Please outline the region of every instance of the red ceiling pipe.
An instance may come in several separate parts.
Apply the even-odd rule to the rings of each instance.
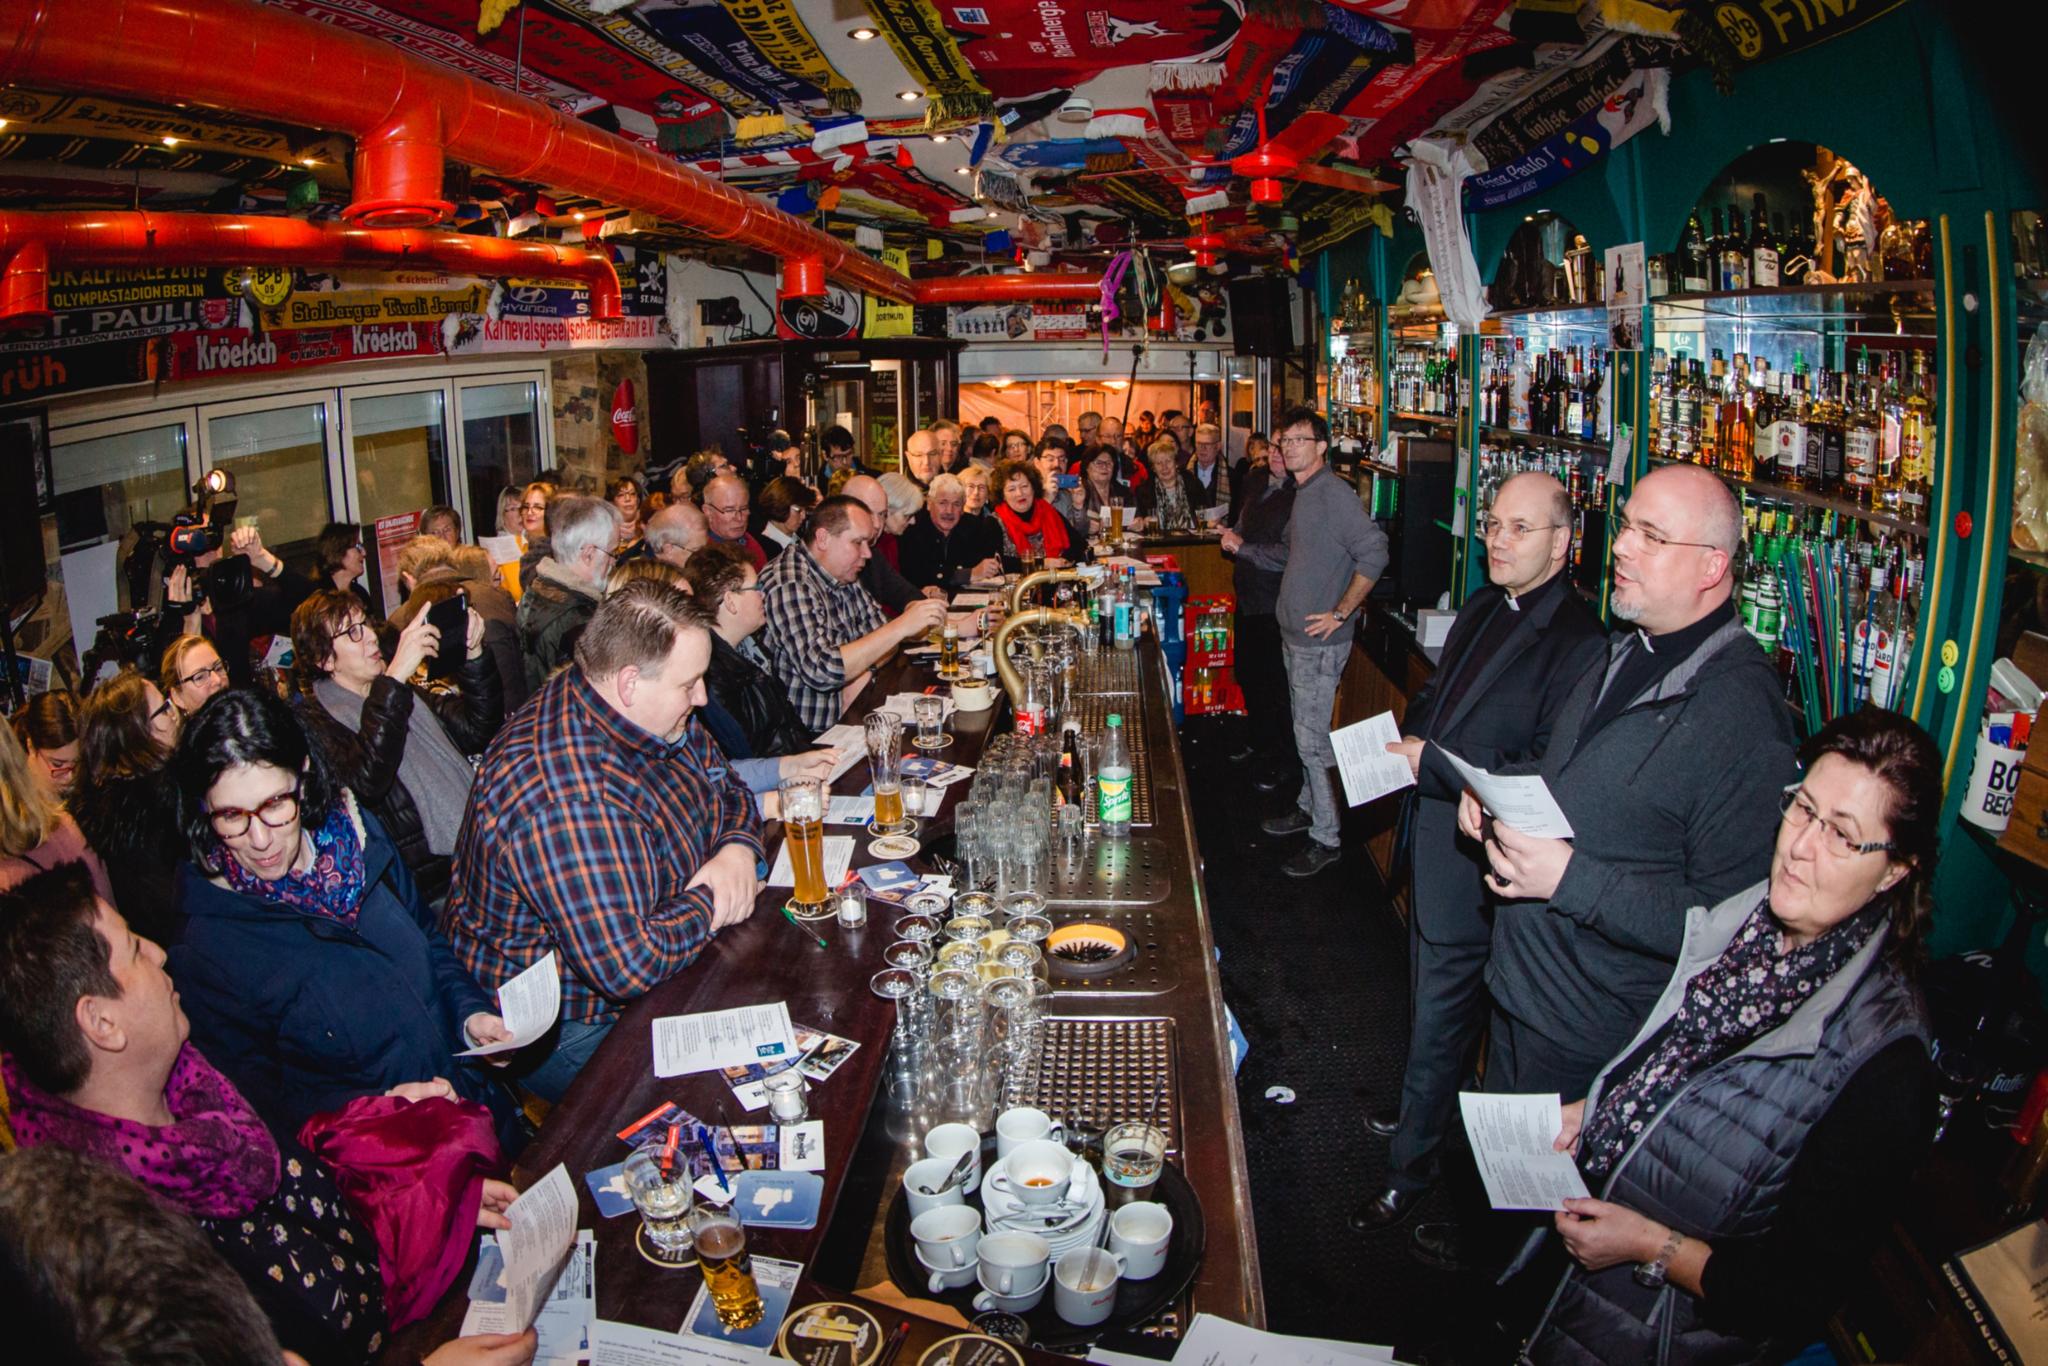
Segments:
[[[959,276],[928,279],[919,283],[917,303],[925,304],[968,303],[980,301],[1100,301],[1101,276],[1055,273],[1021,273],[1016,274]]]
[[[432,114],[444,156],[490,174],[541,183],[651,214],[777,257],[817,256],[830,276],[851,287],[908,303],[1067,296],[1038,294],[1032,277],[976,277],[972,293],[929,294],[938,281],[913,282],[843,242],[741,191],[528,98],[483,83],[388,43],[247,0],[100,0],[92,4],[0,0],[0,84],[110,94],[174,104],[193,103],[352,135],[381,143],[356,168],[387,179],[358,187],[357,194],[403,202],[438,202],[439,184],[419,189],[425,160],[407,139]]]
[[[41,240],[30,240],[22,244],[6,261],[4,271],[0,271],[0,326],[21,326],[39,322],[49,316],[47,287],[50,267],[48,250]]]
[[[444,166],[437,107],[422,102],[402,109],[396,117],[356,141],[353,164],[354,199],[342,212],[346,220],[368,228],[420,228],[441,224],[453,213],[454,205],[442,197]]]
[[[592,316],[604,320],[621,316],[620,286],[614,267],[604,254],[550,243],[404,229],[373,229],[318,225],[294,218],[217,216],[196,214],[0,212],[0,258],[10,258],[0,281],[0,321],[24,321],[47,310],[45,285],[49,266],[82,267],[293,265],[391,270],[426,267],[476,277],[526,277],[580,282],[590,289]]]

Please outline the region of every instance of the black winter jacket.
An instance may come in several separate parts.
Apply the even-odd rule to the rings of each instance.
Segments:
[[[598,599],[539,571],[555,562],[545,559],[530,580],[525,580],[518,611],[519,635],[529,690],[536,690],[562,665],[571,661],[577,639],[594,613]]]
[[[750,753],[729,755],[733,758],[775,757],[807,751],[814,747],[811,733],[789,700],[787,686],[750,658],[714,633],[712,637],[713,651],[705,681],[712,698],[744,731]]]
[[[89,845],[106,867],[118,910],[136,932],[167,948],[179,942],[185,920],[175,901],[176,870],[187,854],[177,822],[175,800],[165,774],[95,779],[82,770],[67,805]]]
[[[502,695],[496,670],[488,654],[466,661],[456,676],[457,689],[434,691],[379,675],[363,704],[361,732],[350,731],[308,691],[293,697],[293,705],[313,742],[318,745],[338,778],[378,820],[411,874],[424,901],[432,904],[444,894],[449,881],[451,858],[431,853],[415,802],[399,775],[414,705],[427,705],[457,748],[474,759],[488,744],[502,721]]]

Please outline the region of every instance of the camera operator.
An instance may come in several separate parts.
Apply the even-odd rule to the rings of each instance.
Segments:
[[[250,649],[256,640],[289,633],[292,612],[316,586],[264,546],[259,528],[238,526],[225,531],[225,541],[191,555],[189,569],[181,563],[172,569],[165,587],[164,616],[176,620],[184,633],[206,635],[226,666],[230,686],[248,686],[255,678]],[[157,673],[161,657],[143,661],[146,672]]]
[[[442,635],[430,608],[419,610],[397,637],[390,661],[385,661],[372,620],[352,594],[322,589],[309,596],[293,614],[292,630],[299,695],[292,700],[308,735],[343,784],[378,817],[429,905],[446,894],[450,862],[475,773],[467,756],[481,753],[503,719],[498,673],[484,651],[484,619],[462,600],[466,633],[449,689],[432,690],[415,681],[425,664],[441,654]],[[450,583],[424,586],[416,596],[431,603],[462,591]]]

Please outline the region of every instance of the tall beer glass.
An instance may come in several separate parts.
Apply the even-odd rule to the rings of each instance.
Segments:
[[[692,1229],[700,1266],[722,1328],[733,1333],[757,1326],[766,1311],[753,1274],[742,1225],[733,1212],[701,1204],[692,1211]]]
[[[868,830],[875,835],[907,834],[916,832],[916,823],[905,817],[900,782],[903,735],[903,719],[898,713],[877,710],[865,717],[865,735],[870,761],[875,814]]]
[[[826,799],[823,781],[818,778],[793,778],[782,780],[779,787],[786,844],[789,850],[794,889],[790,905],[798,914],[817,915],[825,912],[829,894],[824,866],[823,831]]]

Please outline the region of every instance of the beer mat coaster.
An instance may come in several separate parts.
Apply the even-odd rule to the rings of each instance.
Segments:
[[[609,1218],[630,1212],[635,1208],[623,1174],[624,1163],[621,1162],[586,1173],[584,1178],[600,1215]]]
[[[939,736],[929,741],[921,737],[917,738],[912,742],[919,748],[930,750],[942,749],[954,743],[955,735],[943,731]]]
[[[980,1334],[962,1334],[942,1340],[926,1350],[918,1359],[918,1366],[1025,1366],[1024,1357],[1014,1345]]]
[[[899,860],[916,856],[920,848],[919,842],[910,835],[885,835],[872,840],[866,848],[871,856],[886,860]],[[867,880],[866,875],[871,869],[862,869],[863,880]],[[888,888],[874,888],[879,891]]]
[[[635,1236],[636,1249],[645,1260],[659,1267],[670,1269],[682,1269],[697,1266],[697,1259],[694,1251],[665,1252],[653,1246],[649,1240],[644,1223],[636,1229]]]
[[[709,1277],[700,1287],[682,1329],[683,1334],[722,1343],[750,1347],[764,1353],[772,1349],[789,1309],[803,1264],[774,1258],[751,1257],[752,1276],[762,1304],[761,1319],[750,1327],[728,1331],[721,1325],[710,1290]],[[741,1253],[743,1261],[750,1255]]]
[[[779,1356],[805,1366],[871,1366],[878,1361],[887,1339],[879,1320],[865,1308],[851,1303],[826,1301],[806,1305],[790,1313],[777,1336],[775,1350]]]
[[[973,1328],[984,1335],[1021,1347],[1027,1345],[1030,1339],[1030,1325],[1025,1319],[1004,1311],[992,1310],[977,1314],[972,1323]]]
[[[744,1224],[754,1227],[770,1227],[804,1230],[816,1227],[822,1196],[823,1179],[815,1173],[802,1171],[764,1171],[748,1170],[739,1174],[732,1208]]]

